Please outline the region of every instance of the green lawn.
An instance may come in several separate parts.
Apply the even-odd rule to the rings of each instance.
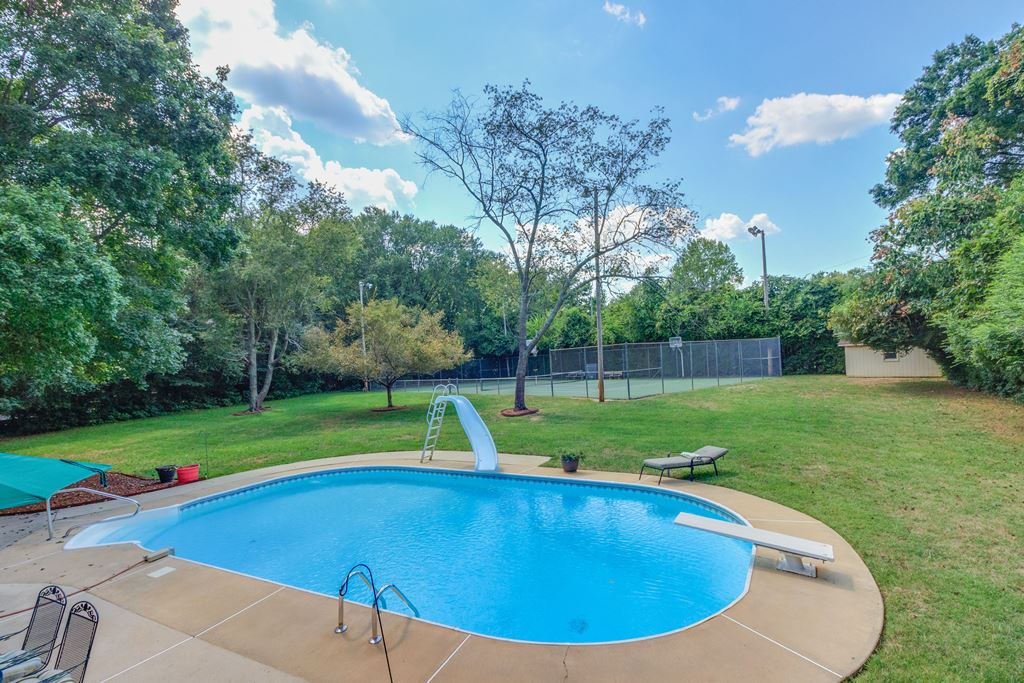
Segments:
[[[733,448],[716,483],[777,501],[822,519],[849,540],[868,563],[886,598],[886,624],[881,646],[860,678],[867,680],[1024,680],[1024,406],[956,389],[941,381],[861,381],[838,377],[798,377],[601,405],[580,399],[530,398],[543,412],[531,418],[503,419],[496,412],[510,403],[507,396],[473,396],[501,451],[555,456],[566,449],[584,452],[586,468],[636,471],[640,458],[712,443]],[[259,416],[231,416],[239,408],[202,411],[0,441],[0,451],[83,458],[112,464],[120,471],[152,474],[151,467],[166,463],[206,462],[204,439],[209,447],[209,474],[216,475],[286,462],[361,452],[420,449],[428,395],[408,392],[397,396],[410,410],[372,414],[367,408],[384,400],[380,394],[327,394],[274,402],[272,411]],[[469,448],[454,421],[445,428],[439,448]]]

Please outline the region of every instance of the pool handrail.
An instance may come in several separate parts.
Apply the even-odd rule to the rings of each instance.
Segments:
[[[376,645],[382,641],[379,619],[379,613],[376,607],[382,605],[387,606],[383,594],[389,590],[399,597],[410,609],[416,617],[420,617],[420,612],[394,583],[387,583],[374,593],[375,586],[372,581],[359,567],[364,566],[360,564],[351,569],[339,589],[338,598],[338,624],[335,630],[335,634],[343,634],[349,629],[344,620],[344,612],[345,596],[348,591],[349,581],[356,576],[363,581],[373,596],[373,600],[370,606],[371,614],[371,636],[368,643]]]
[[[140,512],[142,507],[140,503],[135,499],[110,493],[105,491],[83,487],[69,487],[52,493],[45,499],[48,536],[48,541],[53,539],[54,532],[54,528],[53,524],[56,513],[52,511],[51,501],[54,496],[63,493],[78,491],[91,493],[103,497],[132,503],[136,506],[134,511],[129,514],[120,515],[108,518],[102,521],[111,521],[130,518],[135,516]]]

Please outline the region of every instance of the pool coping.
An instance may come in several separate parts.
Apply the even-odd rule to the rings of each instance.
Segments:
[[[703,653],[724,647],[716,669],[708,669],[709,676],[755,675],[762,680],[838,680],[857,673],[872,653],[881,634],[884,608],[878,588],[859,555],[827,525],[792,509],[741,492],[704,483],[671,479],[656,487],[628,473],[582,471],[574,475],[541,466],[547,457],[501,454],[505,474],[552,479],[570,478],[652,490],[706,500],[757,526],[813,537],[836,545],[837,562],[822,569],[819,580],[774,571],[774,552],[755,549],[744,595],[720,612],[677,631],[614,643],[539,644],[484,636],[387,612],[386,626],[417,634],[396,645],[410,656],[403,666],[420,670],[404,679],[463,681],[480,677],[482,665],[488,680],[667,680],[678,678],[681,665],[699,679]],[[307,680],[331,680],[337,671],[318,671],[315,663],[268,652],[272,646],[248,652],[248,641],[230,640],[233,632],[259,626],[263,599],[286,606],[302,603],[304,591],[259,579],[274,591],[195,635],[181,629],[181,649],[201,650],[204,660],[224,671],[254,666],[261,674],[251,680],[293,680],[296,673]],[[19,595],[24,603],[40,581],[53,580],[67,587],[88,587],[92,576],[112,574],[131,558],[136,561],[143,552],[114,546],[62,552],[38,530],[0,552],[0,590]],[[472,468],[472,454],[439,450],[433,463],[418,464],[418,451],[358,455],[294,463],[223,477],[140,497],[146,509],[188,502],[295,474],[371,465],[447,469],[463,472]],[[199,563],[190,571],[188,559],[174,558],[136,568],[88,593],[106,610],[152,624],[145,628],[164,629],[174,619],[154,618],[154,608],[143,609],[119,595],[160,564],[177,568],[179,578],[210,573],[232,591],[256,582],[243,575]],[[130,669],[132,680],[161,680],[161,674],[145,675],[167,664],[168,653],[157,652],[115,672],[115,661],[102,671],[97,656],[86,681],[123,680]],[[379,650],[325,639],[325,660],[346,653],[345,666],[379,666]],[[113,504],[99,504],[69,511],[82,526],[112,515]],[[321,594],[305,591],[322,612],[337,602]],[[172,592],[156,601],[170,608],[188,607]],[[430,672],[417,660],[440,662]],[[417,620],[420,626],[402,625]]]

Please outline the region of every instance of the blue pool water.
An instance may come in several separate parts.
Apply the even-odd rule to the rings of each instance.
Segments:
[[[360,561],[372,567],[378,584],[391,581],[400,587],[427,620],[484,635],[535,642],[588,643],[634,639],[677,630],[712,616],[739,598],[746,589],[752,558],[751,544],[672,524],[677,513],[683,511],[736,522],[735,516],[700,500],[642,488],[590,482],[431,470],[377,467],[339,470],[283,479],[173,508],[148,512],[132,519],[95,525],[75,538],[72,546],[135,541],[150,549],[174,546],[177,556],[334,596],[347,569]],[[367,604],[370,594],[361,584],[353,588],[350,598]],[[402,614],[406,606],[392,598],[387,607]]]

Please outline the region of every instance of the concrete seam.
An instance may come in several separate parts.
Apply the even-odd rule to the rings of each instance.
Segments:
[[[730,621],[797,656],[814,665],[830,673],[840,679],[843,679],[842,675],[812,659],[788,647],[755,629],[740,622],[733,618],[723,614],[722,616]]]
[[[194,638],[198,638],[228,621],[275,595],[285,588],[282,586],[265,596],[216,623],[195,634]]]
[[[473,636],[467,635],[465,639],[461,642],[426,681],[425,683],[431,683],[440,672],[451,660],[468,640]]]
[[[178,647],[183,644],[193,640],[199,639],[199,637],[244,612],[250,608],[266,600],[285,588],[281,587],[269,594],[205,629],[193,636],[188,637],[163,650],[152,655],[115,674],[104,679],[100,683],[105,683],[126,673]]]
[[[195,638],[190,636],[168,647],[163,650],[152,655],[104,679],[100,683],[105,683],[126,673],[168,652],[189,641]]]
[[[0,571],[4,571],[16,567],[43,559],[63,552],[63,549],[52,552],[37,557],[31,558],[14,563],[0,568]]]

